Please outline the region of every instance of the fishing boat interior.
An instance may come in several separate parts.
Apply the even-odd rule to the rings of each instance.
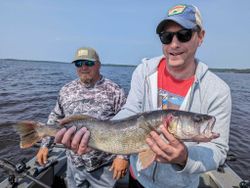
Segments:
[[[39,166],[36,161],[35,157],[28,161],[21,161],[20,163],[14,164],[12,162],[5,159],[1,159],[0,167],[4,169],[9,176],[4,181],[0,183],[0,187],[8,188],[12,188],[16,187],[21,188],[41,188],[58,187],[62,188],[67,187],[65,179],[66,165],[66,158],[65,149],[59,146],[55,147],[50,151],[48,160],[49,162],[44,166]],[[221,166],[217,171],[211,171],[204,174],[200,177],[200,183],[199,188],[238,188],[250,188],[250,181],[243,181],[229,166],[225,164],[222,168]],[[121,179],[116,183],[115,188],[128,188],[128,174],[125,177]]]

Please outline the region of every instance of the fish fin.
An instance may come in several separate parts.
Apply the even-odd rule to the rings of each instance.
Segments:
[[[144,151],[139,153],[138,156],[138,160],[136,166],[138,171],[140,171],[148,167],[152,164],[156,157],[156,154],[150,149],[148,149]]]
[[[61,126],[62,125],[76,121],[80,120],[93,119],[93,117],[87,115],[77,114],[79,115],[74,115],[66,117],[61,120],[60,121]]]
[[[16,131],[19,133],[20,137],[20,147],[23,148],[28,148],[35,144],[37,142],[41,140],[43,136],[41,133],[39,135],[39,129],[37,128],[41,126],[41,123],[33,121],[23,121],[21,122],[16,123],[18,124],[13,125]]]

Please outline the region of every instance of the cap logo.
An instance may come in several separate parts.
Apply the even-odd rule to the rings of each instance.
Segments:
[[[171,16],[183,13],[184,9],[185,11],[186,6],[184,5],[178,5],[172,8],[168,11],[168,16]]]
[[[88,56],[88,50],[84,49],[80,49],[78,52],[78,56]]]

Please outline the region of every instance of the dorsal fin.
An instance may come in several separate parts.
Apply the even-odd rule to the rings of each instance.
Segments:
[[[92,117],[87,115],[79,114],[78,115],[74,115],[66,117],[61,120],[60,119],[60,124],[62,125],[76,121],[81,120],[94,119],[96,119]]]

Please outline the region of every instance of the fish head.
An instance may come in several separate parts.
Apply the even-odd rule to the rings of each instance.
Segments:
[[[165,118],[165,125],[170,133],[174,134],[177,138],[184,139],[188,139],[201,134],[208,136],[212,134],[212,130],[215,122],[215,117],[210,115],[194,113],[190,112],[181,111],[173,110],[175,111],[170,111]]]
[[[212,130],[216,121],[216,118],[214,116],[203,114],[198,114],[192,113],[195,114],[191,116],[191,120],[197,128],[198,129],[200,129],[200,131],[203,135],[204,134],[208,135],[212,133]]]

